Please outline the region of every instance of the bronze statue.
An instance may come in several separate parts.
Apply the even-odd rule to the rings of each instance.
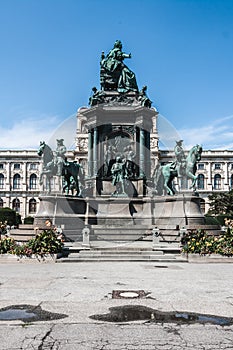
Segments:
[[[176,159],[173,166],[177,168],[178,176],[183,176],[185,172],[185,165],[186,159],[184,150],[182,145],[183,141],[184,140],[180,140],[176,141],[176,144],[174,148],[174,151]]]
[[[57,139],[57,147],[55,153],[55,163],[57,166],[57,175],[59,176],[63,175],[62,174],[63,165],[65,164],[66,160],[65,154],[67,150],[65,145],[63,143],[64,139]]]
[[[115,192],[112,194],[115,196],[125,196],[127,195],[125,191],[125,182],[126,174],[125,167],[125,163],[123,163],[121,157],[119,156],[116,157],[116,161],[113,165],[111,169],[112,177],[112,184],[117,187],[116,188]]]
[[[105,58],[103,52],[101,58],[101,66],[100,70],[101,76],[100,78],[103,91],[104,90],[114,90],[122,93],[130,91],[138,92],[138,88],[135,75],[123,62],[125,58],[131,58],[131,54],[127,54],[122,51],[122,44],[120,40],[116,40],[113,48]]]
[[[147,87],[148,86],[143,86],[141,90],[139,91],[138,100],[140,102],[142,106],[150,108],[152,104],[152,102],[148,97],[146,93]]]
[[[111,176],[111,169],[113,164],[115,160],[116,150],[114,146],[112,145],[108,145],[105,152],[104,159],[104,175],[107,177]]]
[[[154,182],[155,188],[155,194],[162,195],[164,188],[168,195],[174,195],[175,191],[173,187],[173,179],[179,176],[177,166],[179,166],[178,164],[174,167],[175,162],[161,166],[157,166],[157,167],[153,175]],[[192,183],[190,188],[196,191],[196,182],[197,178],[196,173],[197,168],[196,163],[201,160],[202,149],[203,150],[201,145],[196,145],[192,147],[185,159],[185,164],[183,170],[183,174],[187,179],[191,179]],[[182,159],[183,162],[183,158]]]
[[[136,165],[134,161],[136,157],[136,155],[134,151],[133,150],[131,145],[129,145],[124,148],[125,165],[127,178],[134,178],[136,175]]]
[[[104,98],[105,94],[104,91],[100,91],[95,87],[92,88],[93,94],[89,99],[89,104],[90,106],[94,106],[100,104],[104,102]]]
[[[43,185],[43,177],[45,176],[47,181],[46,182],[48,187],[46,192],[51,193],[51,181],[54,175],[63,176],[65,184],[63,188],[63,192],[69,193],[70,189],[72,194],[76,189],[76,195],[81,197],[81,191],[84,186],[84,180],[85,176],[83,167],[77,161],[69,162],[64,158],[66,148],[63,144],[63,139],[58,140],[58,146],[54,154],[51,148],[43,141],[40,142],[40,145],[37,153],[39,156],[43,156],[43,169],[40,175],[40,184]],[[59,171],[61,171],[61,175],[58,175],[58,163],[61,169]],[[60,164],[58,161],[58,157],[60,157]]]

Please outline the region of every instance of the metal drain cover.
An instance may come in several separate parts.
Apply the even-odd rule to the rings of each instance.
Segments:
[[[150,293],[143,291],[145,290],[113,290],[112,293],[112,298],[115,299],[128,299],[141,298],[145,297]]]

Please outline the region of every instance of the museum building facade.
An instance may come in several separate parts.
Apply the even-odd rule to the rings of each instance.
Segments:
[[[39,205],[39,199],[41,187],[40,184],[40,173],[42,169],[42,159],[38,155],[36,150],[0,150],[0,207],[10,207],[19,213],[22,218],[30,216],[35,216]],[[203,199],[202,204],[202,210],[207,213],[208,207],[208,195],[214,192],[224,192],[233,189],[233,151],[229,150],[203,150],[201,160],[197,165],[197,176],[198,174],[197,188],[200,195]],[[88,172],[88,164],[90,160],[88,160],[88,131],[82,129],[82,108],[78,113],[78,118],[76,140],[76,145],[74,150],[68,150],[66,156],[69,161],[76,161],[83,165],[86,175]],[[174,150],[159,150],[158,143],[159,138],[157,132],[155,119],[150,138],[151,166],[151,174],[157,163],[164,164],[174,161]],[[55,176],[52,183],[52,189],[55,193],[58,186],[58,180]]]

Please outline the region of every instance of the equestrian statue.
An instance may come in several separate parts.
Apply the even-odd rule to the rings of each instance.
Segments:
[[[40,145],[37,153],[39,156],[43,156],[43,168],[40,174],[40,184],[42,185],[44,176],[46,177],[47,191],[49,193],[51,193],[51,181],[54,176],[63,176],[64,180],[63,192],[69,195],[69,190],[73,194],[75,190],[77,196],[81,196],[81,192],[84,187],[84,177],[85,177],[83,168],[80,164],[75,161],[71,162],[67,161],[65,156],[66,148],[63,143],[63,139],[57,139],[57,147],[55,152],[43,141],[40,142]]]
[[[175,152],[176,160],[173,162],[162,166],[158,164],[158,165],[155,169],[153,176],[154,188],[155,188],[154,193],[158,195],[162,195],[164,189],[168,195],[174,195],[175,191],[173,187],[173,181],[175,177],[185,177],[192,180],[190,188],[196,191],[196,183],[197,179],[196,172],[197,168],[196,163],[201,160],[202,146],[197,144],[198,145],[193,146],[186,158],[182,146],[182,140],[176,141],[177,145],[176,145],[174,150]]]

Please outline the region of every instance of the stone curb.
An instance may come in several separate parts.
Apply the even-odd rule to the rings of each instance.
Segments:
[[[3,263],[46,263],[56,263],[58,256],[58,254],[48,254],[42,257],[38,255],[32,255],[31,257],[12,255],[14,254],[0,254],[0,264]]]
[[[206,255],[192,254],[181,254],[186,257],[187,257],[188,261],[188,263],[233,263],[233,257],[224,256],[217,254]]]

